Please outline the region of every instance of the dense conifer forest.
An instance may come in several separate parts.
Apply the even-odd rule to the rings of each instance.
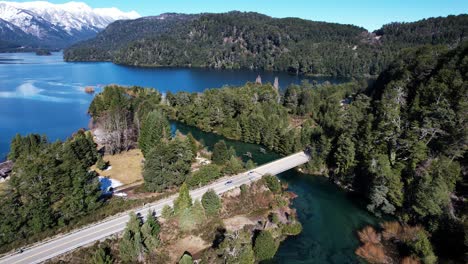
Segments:
[[[377,75],[384,70],[399,53],[401,49],[425,44],[455,46],[466,39],[468,20],[467,15],[432,18],[410,23],[394,23],[386,25],[372,33],[356,26],[312,21],[295,18],[278,19],[255,13],[230,12],[221,14],[202,14],[198,15],[164,14],[164,20],[151,17],[128,21],[118,21],[112,24],[95,38],[75,45],[65,51],[64,58],[68,61],[111,61],[124,65],[156,67],[165,66],[204,67],[224,69],[257,69],[289,72],[295,74],[346,76],[362,76]]]

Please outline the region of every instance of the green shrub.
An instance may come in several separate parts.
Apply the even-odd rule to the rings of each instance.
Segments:
[[[302,231],[302,226],[300,222],[296,221],[293,221],[295,222],[283,226],[282,230],[282,234],[285,235],[297,235],[301,233]]]
[[[214,190],[210,189],[203,195],[202,200],[202,204],[204,208],[206,213],[210,216],[218,214],[219,211],[221,207],[221,201],[219,197]]]
[[[167,220],[168,219],[172,217],[174,213],[173,209],[169,205],[165,205],[162,209],[161,213],[161,217]]]
[[[423,263],[426,264],[432,264],[437,263],[437,258],[434,253],[432,247],[432,246],[426,233],[424,230],[419,230],[416,236],[416,239],[408,242],[408,245],[413,253],[420,257]]]
[[[268,188],[274,193],[279,193],[281,190],[281,184],[276,176],[268,175],[263,176],[263,177]]]
[[[217,165],[213,164],[209,164],[209,165],[202,166],[199,170],[193,173],[188,177],[186,181],[189,187],[200,187],[206,185],[212,181],[217,179],[221,176],[221,172],[219,167]]]
[[[274,239],[273,238],[270,232],[265,230],[260,232],[260,233],[255,240],[254,250],[257,261],[260,261],[272,259],[276,253],[278,246]]]
[[[222,165],[227,162],[229,158],[229,154],[227,146],[224,140],[221,140],[215,144],[213,149],[212,160],[215,164]]]
[[[227,162],[225,167],[223,171],[223,173],[230,175],[233,175],[242,172],[244,168],[242,161],[238,158],[234,156],[231,156],[231,157]]]
[[[181,258],[178,263],[181,264],[191,264],[193,263],[193,259],[192,256],[191,256],[188,254],[184,254]]]
[[[103,160],[102,156],[99,156],[98,160],[97,161],[96,166],[99,170],[103,170],[107,169],[107,168],[109,165],[109,163]]]

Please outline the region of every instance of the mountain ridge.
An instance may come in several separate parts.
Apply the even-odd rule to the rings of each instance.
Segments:
[[[141,16],[134,11],[128,12],[123,12],[116,8],[92,8],[81,2],[70,2],[62,4],[53,4],[45,1],[27,2],[12,2],[0,1],[0,18],[5,21],[17,27],[14,31],[19,29],[31,37],[27,41],[23,41],[24,36],[12,36],[13,32],[0,32],[0,39],[4,40],[13,39],[19,39],[15,43],[19,46],[43,48],[63,48],[76,42],[94,37],[99,32],[105,28],[108,24],[120,19],[134,19]]]
[[[467,38],[468,26],[468,15],[451,16],[427,19],[409,23],[394,23],[387,25],[376,31],[370,32],[361,27],[334,23],[312,21],[298,18],[275,18],[253,12],[232,11],[225,13],[206,13],[191,15],[190,19],[174,19],[167,22],[161,19],[147,20],[141,18],[137,22],[130,20],[112,24],[94,38],[74,45],[64,51],[65,61],[111,61],[118,64],[148,67],[173,66],[182,67],[202,67],[224,69],[253,69],[289,72],[293,74],[327,75],[340,76],[373,76],[381,73],[402,49],[423,45],[444,45],[455,46]],[[128,28],[132,29],[130,39],[126,34]],[[176,16],[184,17],[184,14],[171,14],[170,18]],[[134,25],[139,23],[143,25],[146,31]]]

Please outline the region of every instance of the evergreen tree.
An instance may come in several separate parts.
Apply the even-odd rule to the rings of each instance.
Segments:
[[[198,144],[196,140],[191,133],[188,133],[187,137],[188,143],[192,152],[192,153],[194,160],[196,156],[199,148]]]
[[[13,161],[20,156],[22,152],[21,148],[23,147],[23,141],[20,134],[17,133],[13,139],[10,145],[10,151],[8,155],[8,159]]]
[[[229,154],[227,146],[224,140],[219,140],[214,146],[212,155],[212,159],[215,164],[222,165],[226,163],[230,157]]]
[[[192,153],[186,141],[182,140],[176,138],[156,148],[153,148],[146,158],[143,170],[143,175],[145,182],[145,188],[149,191],[162,191],[171,187],[178,186],[184,182],[190,172],[191,167]]]
[[[177,214],[181,213],[182,211],[191,207],[192,205],[192,199],[189,193],[188,185],[185,183],[183,183],[179,190],[179,195],[177,198],[174,202],[174,213]]]
[[[199,226],[203,224],[206,219],[205,212],[204,208],[200,200],[196,200],[193,205],[190,209],[190,212],[192,216],[192,220],[196,226]]]
[[[192,187],[198,187],[203,186],[207,184],[212,181],[221,177],[221,173],[220,169],[217,165],[213,164],[208,164],[210,165],[205,165],[203,166],[198,170],[194,172],[188,177],[186,181],[189,186]]]
[[[168,140],[171,136],[170,131],[170,127],[169,122],[163,113],[155,110],[149,113],[146,117],[146,119],[142,122],[140,134],[138,138],[138,144],[142,152],[145,157],[149,154],[150,150],[156,146],[160,145],[162,140]]]
[[[255,262],[255,254],[250,244],[247,244],[243,246],[239,254],[238,259],[238,263],[241,264],[254,264]]]
[[[392,170],[388,156],[380,154],[372,161],[369,170],[374,176],[370,198],[371,202],[368,206],[368,210],[378,213],[380,210],[388,214],[393,214],[397,207],[401,206],[403,201],[403,185],[401,181],[400,176],[396,171]]]
[[[266,174],[268,175],[264,175],[263,178],[265,181],[268,188],[274,193],[280,193],[282,189],[281,184],[277,177],[272,175]]]
[[[159,244],[159,239],[160,227],[159,223],[155,217],[154,216],[154,212],[150,211],[149,211],[145,221],[141,228],[141,232],[143,236],[143,243],[146,249],[150,250],[150,251],[157,247]]]
[[[337,145],[337,149],[334,154],[334,158],[336,162],[337,167],[336,172],[340,179],[342,181],[347,184],[352,184],[352,176],[351,178],[352,173],[351,172],[355,163],[355,149],[354,144],[350,135],[343,133],[338,138]]]
[[[100,170],[104,170],[108,167],[107,162],[105,162],[102,156],[99,156],[99,157],[96,163],[96,167]]]
[[[161,215],[161,217],[167,220],[168,219],[173,216],[174,212],[172,208],[172,207],[168,206],[170,205],[165,205],[162,210]]]
[[[256,260],[260,262],[261,261],[272,259],[276,253],[278,246],[274,239],[273,238],[270,232],[268,231],[262,230],[255,240],[254,249]]]
[[[140,230],[141,226],[141,220],[134,212],[130,213],[130,218],[124,231],[123,236],[119,244],[120,258],[125,262],[132,262],[137,261],[143,252],[144,248],[143,241]]]
[[[220,209],[221,209],[221,201],[219,197],[214,190],[211,189],[207,191],[207,192],[203,194],[202,199],[202,203],[206,213],[210,216],[216,215],[218,214]]]
[[[242,172],[242,171],[244,168],[241,160],[238,158],[232,155],[226,164],[223,171],[226,174],[233,175]]]
[[[110,251],[108,247],[100,246],[96,251],[93,256],[92,259],[92,264],[109,264],[113,263],[113,259],[109,251]]]
[[[445,157],[441,157],[441,158],[424,164],[428,168],[418,168],[420,174],[415,184],[414,191],[414,198],[412,209],[417,220],[422,221],[426,218],[434,218],[440,216],[450,203],[450,193],[454,192],[455,184],[460,176],[461,169],[459,163],[451,161]]]
[[[257,164],[256,164],[250,159],[246,162],[245,167],[247,170],[251,170],[255,168],[256,166],[257,168]]]

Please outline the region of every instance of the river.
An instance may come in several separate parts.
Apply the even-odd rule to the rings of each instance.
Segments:
[[[227,71],[200,69],[162,68],[154,69],[125,67],[108,63],[66,63],[62,61],[61,53],[55,53],[51,56],[37,56],[31,53],[20,54],[0,54],[0,160],[6,156],[11,138],[17,133],[25,134],[34,132],[47,135],[51,140],[64,139],[78,129],[88,125],[89,116],[85,113],[93,96],[84,93],[84,86],[96,86],[98,93],[103,85],[113,83],[124,85],[137,85],[156,88],[161,91],[179,91],[200,92],[207,88],[213,88],[225,85],[241,85],[248,81],[254,81],[259,73],[264,82],[273,82],[275,77],[279,77],[280,86],[283,90],[288,84],[301,82],[304,78],[280,73],[245,71]],[[293,204],[304,229],[300,236],[289,238],[282,243],[273,263],[359,263],[354,251],[359,243],[355,233],[357,229],[369,224],[373,224],[377,221],[364,209],[359,200],[342,191],[323,177],[301,174],[293,169],[280,175],[281,180],[287,182],[290,190],[298,195]],[[239,155],[251,151],[254,161],[259,165],[278,158],[278,154],[270,152],[262,153],[259,146],[230,140],[226,140],[229,145],[234,146]],[[202,140],[208,147],[212,147],[222,137],[177,123],[172,123],[173,128],[179,130],[183,133],[191,132],[198,140]],[[309,80],[339,82],[344,80],[323,78],[308,78]]]
[[[281,245],[272,263],[298,264],[309,263],[316,263],[320,264],[333,263],[340,264],[361,262],[353,253],[359,244],[355,231],[369,224],[377,224],[376,219],[365,210],[360,200],[345,192],[333,184],[326,177],[302,174],[295,170],[291,170],[279,175],[281,180],[288,183],[289,190],[299,195],[294,201],[293,206],[297,211],[299,219],[303,226],[303,231],[299,236],[286,239]],[[224,139],[228,146],[232,146],[236,149],[237,155],[242,156],[245,162],[250,158],[242,154],[250,152],[254,161],[259,165],[263,164],[281,157],[280,155],[269,151],[262,153],[260,146],[227,139],[212,133],[207,133],[195,128],[176,122],[172,122],[172,130],[178,130],[184,134],[191,133],[197,140],[201,140],[210,150],[217,141]]]

